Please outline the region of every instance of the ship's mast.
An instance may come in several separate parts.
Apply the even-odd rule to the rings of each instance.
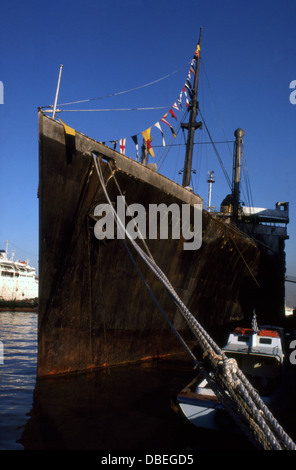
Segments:
[[[61,75],[63,66],[61,63],[60,67],[59,72],[58,82],[56,91],[55,100],[54,104],[52,117],[53,119],[55,118],[57,102],[58,98],[60,83],[61,79]]]
[[[203,125],[201,122],[196,122],[197,111],[198,107],[197,97],[198,93],[199,74],[200,60],[200,49],[202,28],[200,28],[200,32],[196,62],[194,83],[192,91],[190,106],[190,112],[189,123],[185,123],[181,125],[181,127],[188,130],[186,149],[184,168],[183,175],[183,180],[182,185],[185,187],[190,186],[192,162],[194,139],[195,130]]]
[[[7,240],[6,243],[6,251],[5,249],[6,256],[8,256],[8,252],[9,240]]]

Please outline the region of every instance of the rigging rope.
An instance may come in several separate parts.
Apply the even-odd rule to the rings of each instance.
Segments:
[[[234,239],[231,235],[229,227],[227,227],[227,224],[225,224],[226,228],[227,231],[238,252],[242,259],[244,263],[251,275],[254,281],[257,285],[259,288],[260,286],[260,285],[254,274],[251,269],[249,265],[245,259],[237,244]]]
[[[177,73],[185,67],[183,66],[176,70],[160,78],[142,85],[129,89],[118,92],[116,92],[106,95],[94,98],[87,99],[76,101],[58,104],[58,106],[63,106],[88,102],[99,100],[132,92],[155,84],[163,80],[168,78]],[[48,105],[47,107],[53,107],[52,105]]]
[[[56,109],[55,113],[68,112],[97,112],[126,111],[142,111],[153,110],[164,109],[168,109],[171,107],[169,106],[160,106],[158,107],[149,107],[129,108],[120,108],[114,109],[116,108],[94,109],[74,109],[68,110],[60,109]],[[51,112],[51,110],[44,110],[44,112]]]
[[[242,145],[242,158],[244,166],[244,170],[245,180],[247,195],[247,199],[249,207],[254,207],[252,195],[251,186],[249,177],[248,172],[246,157],[243,142]]]
[[[174,137],[172,136],[169,143],[166,147],[168,148],[164,149],[162,155],[159,157],[158,164],[159,165],[158,172],[164,163],[172,146],[172,144],[171,142],[173,141]],[[175,129],[176,135],[178,134],[182,124],[185,120],[186,119],[188,114],[188,110],[186,109],[180,122],[179,124],[178,122],[178,127]]]
[[[215,145],[208,128],[206,124],[202,114],[199,107],[198,106],[198,110],[201,116],[201,118],[205,127],[212,144],[217,157],[223,172],[230,189],[232,189],[232,185],[229,177],[224,166],[218,151]]]
[[[96,170],[103,190],[106,198],[109,203],[114,215],[115,219],[136,251],[145,263],[155,275],[162,283],[197,340],[203,352],[203,358],[208,361],[214,372],[213,380],[214,386],[226,407],[231,408],[236,417],[237,421],[241,423],[243,430],[265,449],[283,449],[296,450],[296,445],[286,433],[273,416],[264,403],[261,398],[244,375],[239,369],[235,360],[227,358],[225,354],[217,345],[195,318],[179,297],[163,272],[151,257],[145,253],[130,235],[122,223],[115,210],[109,197],[103,176],[100,164],[98,164],[98,157],[93,153],[93,158]]]
[[[202,57],[201,56],[202,69],[204,73],[207,80],[208,85],[209,89],[215,108],[224,136],[227,142],[230,155],[231,156],[232,156],[232,152],[230,147],[229,145],[231,141],[228,140],[226,134],[222,121],[220,114],[219,115],[217,104],[214,98],[214,96],[210,83],[206,70],[204,61]]]

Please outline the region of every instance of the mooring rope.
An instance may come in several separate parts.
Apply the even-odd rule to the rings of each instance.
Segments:
[[[214,372],[211,382],[215,392],[217,389],[217,395],[231,412],[232,415],[236,415],[236,420],[241,423],[243,431],[250,437],[250,433],[259,444],[265,449],[288,450],[296,450],[296,445],[280,425],[266,406],[264,402],[238,367],[236,361],[227,357],[193,315],[188,309],[177,294],[164,273],[150,256],[146,254],[130,235],[123,225],[114,208],[110,199],[104,180],[100,164],[98,165],[97,156],[93,153],[94,164],[103,190],[106,198],[109,203],[114,215],[116,221],[124,232],[127,238],[145,263],[165,287],[179,311],[189,327],[203,352],[203,360],[209,363]],[[243,421],[240,420],[242,415]]]

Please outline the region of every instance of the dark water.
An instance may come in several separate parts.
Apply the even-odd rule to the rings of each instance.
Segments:
[[[236,436],[196,429],[179,414],[175,401],[177,393],[193,378],[194,374],[191,363],[187,360],[158,362],[121,368],[113,368],[107,371],[63,378],[36,380],[37,342],[37,315],[33,313],[17,312],[0,312],[0,339],[4,345],[4,364],[0,366],[0,450],[66,450],[129,451],[136,450],[170,452],[187,452],[205,450],[221,450],[254,449],[244,436]]]

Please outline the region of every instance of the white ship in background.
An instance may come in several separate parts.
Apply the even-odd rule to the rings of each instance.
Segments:
[[[38,300],[38,280],[35,268],[31,266],[25,261],[14,261],[12,256],[9,260],[7,246],[5,250],[0,250],[0,307],[32,307],[37,306]]]

